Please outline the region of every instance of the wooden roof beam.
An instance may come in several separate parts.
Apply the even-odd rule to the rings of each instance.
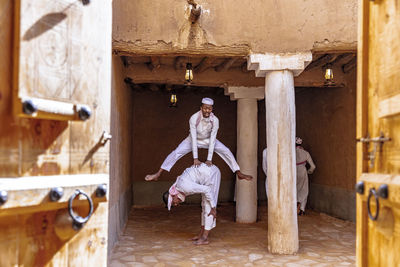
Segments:
[[[308,70],[321,65],[325,64],[329,62],[333,59],[333,56],[330,54],[326,54],[313,61],[308,65],[306,69],[308,69]]]
[[[357,66],[357,62],[356,57],[353,57],[350,61],[342,65],[342,69],[343,73],[348,73]]]
[[[214,58],[206,57],[201,60],[201,61],[194,69],[195,72],[197,73],[201,73],[205,71],[206,70],[211,67],[211,65],[214,60]]]
[[[224,62],[219,65],[215,67],[215,71],[218,72],[222,71],[226,71],[234,64],[237,59],[238,58],[229,58],[225,60],[224,61]]]
[[[179,70],[183,69],[187,60],[186,61],[186,57],[180,56],[179,56],[175,58],[174,63],[174,68],[175,70]]]
[[[147,64],[148,68],[152,71],[153,71],[160,68],[161,67],[160,58],[155,56],[151,56],[150,59],[150,63]]]

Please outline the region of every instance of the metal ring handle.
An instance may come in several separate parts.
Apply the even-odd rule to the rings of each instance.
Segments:
[[[367,200],[367,206],[368,214],[369,218],[373,221],[376,221],[378,219],[379,213],[379,198],[375,190],[375,188],[371,188],[369,191],[369,194]],[[374,196],[376,205],[376,212],[374,216],[372,214],[370,208],[370,201],[372,196]]]
[[[80,228],[84,225],[83,224],[87,222],[91,216],[93,212],[93,202],[91,198],[84,192],[78,189],[76,189],[73,195],[69,198],[68,209],[69,214],[71,217],[73,221],[73,226]],[[74,213],[72,207],[72,203],[75,198],[79,196],[80,195],[81,195],[85,196],[88,201],[90,209],[88,215],[85,217],[84,218]]]

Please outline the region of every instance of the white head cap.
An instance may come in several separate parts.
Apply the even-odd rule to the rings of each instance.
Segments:
[[[209,98],[203,98],[202,100],[202,104],[213,105],[214,103],[213,99]]]
[[[297,137],[296,136],[295,142],[296,144],[301,145],[303,141],[301,138]]]

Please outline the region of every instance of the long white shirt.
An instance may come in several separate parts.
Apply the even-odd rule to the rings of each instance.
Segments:
[[[296,162],[297,180],[296,184],[297,190],[297,202],[300,202],[300,208],[303,212],[306,207],[307,199],[309,191],[308,186],[308,173],[312,173],[316,167],[309,153],[301,147],[297,145],[296,150]],[[306,162],[311,166],[307,172],[306,166]]]
[[[267,197],[268,195],[268,189],[267,172],[267,149],[266,147],[263,151],[262,164],[262,168],[264,172],[266,177],[265,182],[265,187]]]
[[[189,137],[191,138],[193,158],[198,158],[198,144],[204,145],[208,145],[208,153],[207,160],[211,161],[212,160],[217,134],[219,126],[219,120],[215,115],[211,113],[210,117],[204,118],[201,111],[199,111],[192,115],[189,121],[190,131]]]
[[[184,170],[181,176],[178,177],[176,183],[176,189],[182,193],[186,196],[198,193],[203,194],[206,199],[210,204],[212,208],[216,207],[218,200],[219,186],[221,177],[220,170],[214,164],[210,167],[203,163],[198,167],[192,166]]]
[[[266,147],[263,151],[262,164],[262,168],[266,176],[267,176],[267,149]]]

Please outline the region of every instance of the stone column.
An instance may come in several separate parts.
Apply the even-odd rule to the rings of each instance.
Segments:
[[[231,100],[237,100],[237,160],[242,172],[254,176],[251,181],[236,179],[236,222],[243,223],[252,223],[256,222],[257,216],[257,166],[258,128],[257,105],[257,100],[263,98],[264,94],[264,87],[230,87],[226,90],[226,94],[230,94]]]
[[[312,59],[311,53],[300,53],[296,54],[275,54],[251,55],[248,62],[248,68],[256,71],[256,77],[266,77],[265,91],[266,115],[267,158],[268,202],[268,248],[271,253],[286,254],[293,254],[297,252],[299,247],[297,218],[296,207],[296,168],[295,137],[296,127],[294,85],[294,77],[300,74]]]

